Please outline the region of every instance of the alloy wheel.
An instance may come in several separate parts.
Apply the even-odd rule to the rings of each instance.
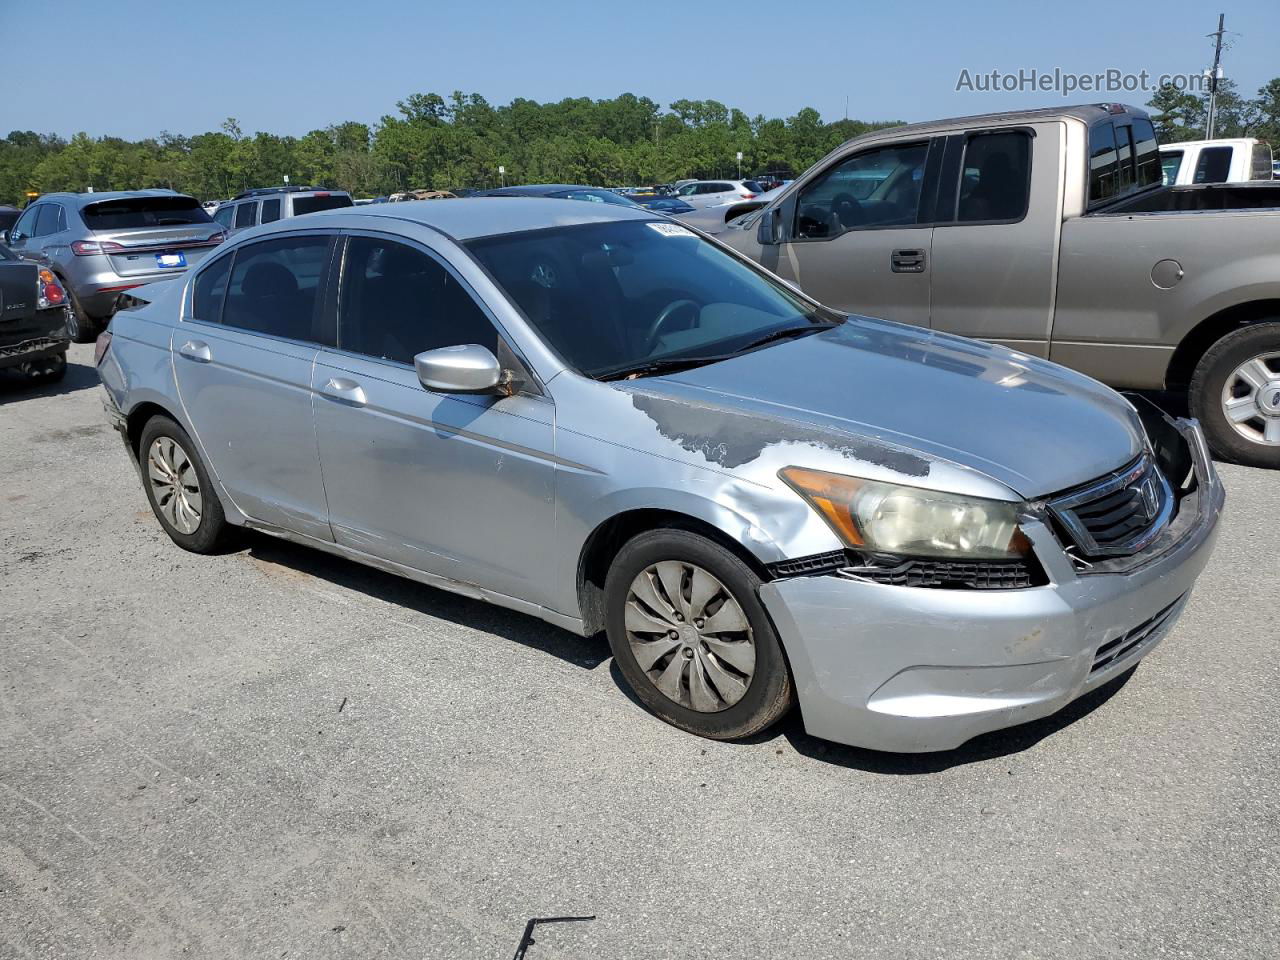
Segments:
[[[159,436],[151,443],[147,458],[147,472],[155,504],[165,520],[179,533],[192,534],[199,528],[203,505],[197,473],[193,462],[183,447],[169,436]]]
[[[672,560],[655,563],[642,570],[631,583],[625,606],[625,627],[630,649],[639,667],[663,696],[687,708],[704,713],[723,711],[741,700],[751,683],[757,661],[751,626],[739,603],[717,578],[696,564]]]
[[[1239,366],[1228,376],[1223,388],[1221,400],[1224,415],[1235,431],[1249,441],[1270,446],[1280,446],[1280,353],[1269,353],[1252,358]]]

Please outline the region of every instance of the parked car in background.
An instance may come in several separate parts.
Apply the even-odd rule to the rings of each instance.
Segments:
[[[765,192],[764,188],[754,181],[718,180],[688,182],[675,190],[675,196],[692,205],[699,208],[740,201],[748,201]]]
[[[30,206],[8,232],[8,245],[17,256],[48,266],[70,297],[68,332],[74,342],[91,342],[110,319],[120,292],[179,275],[225,239],[225,231],[208,216],[196,199],[166,189],[118,192],[44,194]]]
[[[1115,387],[1183,392],[1218,456],[1254,466],[1280,468],[1280,187],[1273,182],[1163,187],[1156,134],[1147,113],[1137,108],[1106,104],[987,115],[891,128],[853,139],[829,154],[762,209],[734,219],[717,237],[838,310],[874,315],[994,342],[1077,369]]]
[[[690,213],[697,209],[680,198],[655,194],[650,196],[631,197],[635,203],[647,209],[663,213],[671,216]]]
[[[331,211],[240,235],[185,283],[116,316],[98,362],[112,417],[163,530],[183,549],[213,553],[236,527],[250,527],[429,584],[524,612],[587,636],[606,632],[620,674],[652,712],[678,727],[714,739],[746,738],[770,726],[798,700],[805,728],[818,737],[889,751],[950,749],[980,733],[1048,715],[1132,668],[1164,638],[1180,615],[1213,546],[1224,494],[1196,425],[1131,402],[1088,378],[1017,351],[827,309],[713,240],[631,205],[514,198]]]
[[[420,189],[394,193],[387,198],[389,202],[402,202],[418,200],[454,199],[456,195],[449,191]]]
[[[1271,145],[1254,137],[1180,142],[1160,145],[1163,184],[1167,186],[1208,183],[1247,182],[1253,180],[1272,180],[1273,160]]]
[[[350,207],[354,205],[349,193],[338,190],[323,190],[308,186],[295,185],[269,188],[257,188],[244,191],[233,199],[219,206],[214,218],[229,234],[263,223],[268,223],[329,209]]]
[[[533,184],[530,185],[511,186],[476,192],[473,196],[480,197],[541,197],[555,199],[567,199],[632,207],[636,207],[637,203],[629,198],[609,189],[578,185],[554,184]]]
[[[22,211],[15,207],[7,205],[0,205],[0,240],[20,217]]]
[[[67,295],[48,266],[21,259],[0,242],[0,371],[10,372],[39,381],[57,381],[65,375],[68,344],[67,323]]]

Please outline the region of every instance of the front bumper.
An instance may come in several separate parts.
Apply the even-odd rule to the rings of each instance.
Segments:
[[[1136,664],[1171,631],[1212,551],[1225,496],[1197,427],[1185,421],[1178,426],[1190,444],[1198,485],[1182,502],[1176,539],[1153,544],[1151,559],[1122,572],[1076,572],[1047,525],[1032,522],[1025,527],[1051,582],[1046,586],[1012,590],[959,590],[890,586],[834,575],[795,578],[764,583],[759,593],[778,630],[790,660],[806,730],[813,735],[844,744],[896,752],[951,750],[979,734],[1047,716]]]

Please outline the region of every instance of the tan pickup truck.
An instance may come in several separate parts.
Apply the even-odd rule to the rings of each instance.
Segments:
[[[832,307],[988,340],[1078,369],[1115,387],[1185,391],[1217,455],[1243,463],[1280,469],[1280,182],[1163,187],[1157,138],[1147,114],[1130,106],[1106,104],[962,118],[886,129],[851,140],[824,158],[762,209],[737,208],[718,237]]]

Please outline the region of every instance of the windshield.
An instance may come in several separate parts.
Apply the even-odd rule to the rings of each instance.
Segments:
[[[814,305],[683,226],[674,223],[630,220],[546,229],[479,239],[466,244],[542,336],[571,367],[598,379],[657,362],[721,358],[782,330],[836,321],[838,316]]]
[[[90,204],[80,212],[85,224],[91,230],[98,231],[128,229],[156,226],[206,224],[212,222],[208,214],[194,198],[183,196],[155,196],[114,199]]]

